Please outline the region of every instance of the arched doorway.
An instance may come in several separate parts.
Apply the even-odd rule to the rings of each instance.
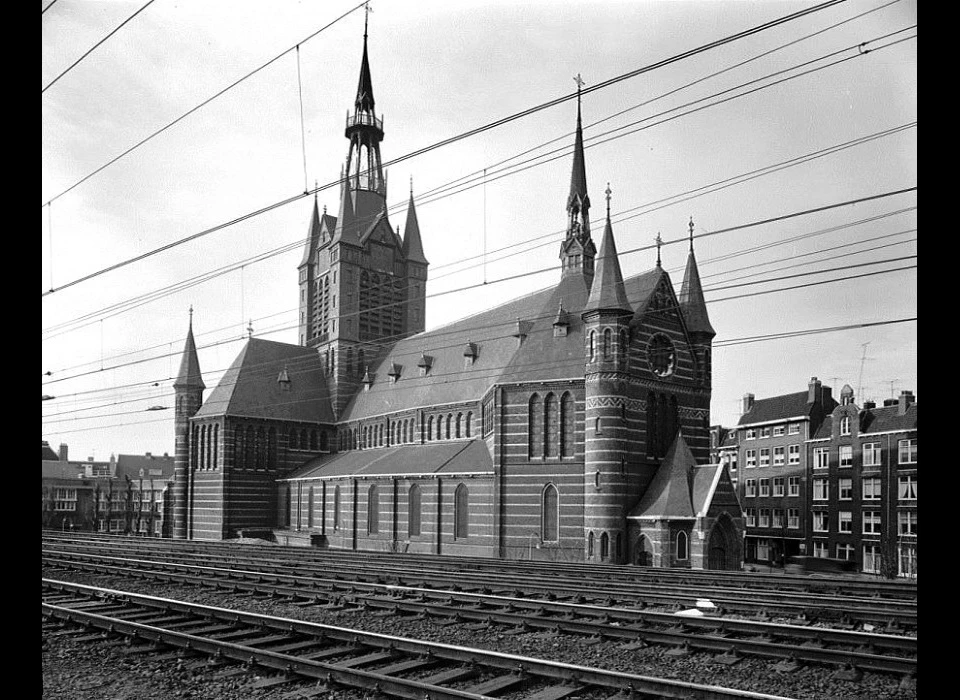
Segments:
[[[739,541],[735,527],[728,516],[724,513],[717,520],[712,529],[708,540],[707,569],[712,570],[738,570],[740,563]]]
[[[640,566],[653,566],[653,550],[649,538],[645,535],[641,534],[636,540],[633,551],[633,564]]]

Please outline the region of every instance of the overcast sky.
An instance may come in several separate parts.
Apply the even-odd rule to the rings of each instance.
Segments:
[[[43,440],[69,443],[73,459],[112,453],[173,452],[173,410],[147,412],[150,406],[169,406],[191,307],[208,392],[240,351],[250,319],[256,336],[297,343],[298,271],[313,195],[74,285],[75,280],[336,180],[347,151],[343,119],[355,96],[362,46],[363,10],[356,10],[306,42],[306,38],[355,6],[355,2],[156,1],[42,93],[42,206],[41,292],[42,333],[43,388]],[[661,232],[664,264],[679,292],[686,256],[687,221],[696,221],[696,250],[715,336],[712,423],[736,424],[743,393],[763,397],[804,390],[811,375],[836,388],[850,383],[860,402],[917,388],[917,323],[910,322],[738,344],[756,336],[913,318],[917,313],[916,269],[883,272],[916,265],[916,191],[725,232],[726,228],[917,186],[917,42],[915,25],[915,1],[849,0],[839,5],[583,95],[586,164],[595,240],[600,238],[607,181],[612,189],[613,224],[625,276],[652,268],[657,254],[648,247]],[[377,113],[384,115],[384,161],[572,92],[578,72],[588,87],[808,7],[814,2],[413,2],[380,0],[370,15],[369,50]],[[391,222],[403,226],[411,177],[430,274],[428,295],[488,281],[488,286],[427,299],[428,329],[557,282],[576,104],[568,101],[388,168]],[[145,1],[59,0],[42,15],[42,89],[142,5]],[[73,184],[232,83],[302,41],[289,53],[68,192]],[[435,198],[423,194],[487,168],[487,183]],[[781,164],[789,166],[716,190],[731,178]],[[319,192],[319,204],[337,214],[337,189]],[[713,103],[818,67],[814,72],[717,104]],[[181,290],[183,282],[224,268],[224,273]],[[808,161],[803,157],[860,139],[864,141]],[[557,153],[503,172],[502,168],[560,148]],[[544,268],[549,271],[503,282],[498,279]],[[868,14],[808,38],[803,38],[862,13]],[[799,290],[757,294],[799,284]]]

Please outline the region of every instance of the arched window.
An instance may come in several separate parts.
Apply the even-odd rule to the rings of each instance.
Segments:
[[[333,517],[333,530],[337,532],[340,528],[341,502],[341,489],[339,485],[337,485],[334,490]]]
[[[472,431],[473,413],[469,411],[466,415],[465,424],[465,437],[471,437]]]
[[[243,468],[244,444],[244,437],[242,427],[238,426],[234,426],[233,433],[234,431],[234,466],[238,468]]]
[[[545,452],[545,457],[557,457],[559,452],[559,413],[557,396],[552,393],[546,395],[545,404],[545,428],[544,432]]]
[[[617,533],[615,543],[615,554],[617,561],[620,561],[622,557],[622,533]]]
[[[311,529],[314,525],[314,487],[311,485],[308,489],[307,508],[307,527]]]
[[[559,540],[559,501],[557,488],[552,484],[547,484],[542,493],[541,518],[541,540],[545,542],[555,542]]]
[[[427,437],[428,441],[433,440],[434,418],[431,414],[428,419],[427,428]]]
[[[618,351],[620,359],[626,359],[628,352],[628,342],[627,331],[622,328],[619,334],[619,340]]]
[[[379,497],[377,485],[375,484],[370,486],[368,491],[367,514],[367,534],[377,534],[379,531]]]
[[[594,533],[591,531],[588,536],[587,549],[587,556],[591,559],[594,555]]]
[[[300,434],[299,449],[304,450],[308,450],[308,440],[307,431],[305,428],[301,430]]]
[[[463,484],[459,484],[455,491],[454,508],[454,539],[460,539],[468,537],[469,523],[469,510],[468,501],[469,495],[467,487]]]
[[[206,427],[205,425],[199,427],[199,439],[198,460],[196,466],[197,470],[203,470],[205,466],[204,464],[205,458]]]
[[[421,489],[416,483],[409,488],[408,505],[408,536],[415,537],[421,535]]]
[[[600,541],[600,554],[601,560],[606,560],[609,556],[609,536],[605,531],[601,536]]]
[[[460,438],[462,434],[462,428],[463,414],[459,412],[456,417],[455,434],[455,438]]]
[[[543,410],[542,401],[539,395],[534,393],[529,400],[528,415],[528,426],[529,458],[538,458],[543,456]]]
[[[446,418],[446,422],[445,435],[446,439],[451,439],[451,426],[453,419],[453,414],[448,414]]]
[[[596,335],[595,331],[591,331],[589,335],[589,342],[588,346],[589,358],[592,362],[595,358],[596,348]]]
[[[670,444],[675,440],[680,429],[680,423],[678,403],[677,397],[674,395],[670,397],[670,404],[671,408],[670,415],[671,432],[670,439]]]
[[[327,431],[320,431],[320,451],[327,451],[329,447]]]
[[[408,420],[404,420],[403,423],[402,433],[402,437],[403,443],[408,443],[410,440],[410,434],[409,430],[410,428]]]
[[[665,394],[661,393],[658,400],[658,426],[660,431],[658,447],[659,446],[658,456],[663,457],[672,442],[673,436],[671,435],[670,416],[670,409],[668,400]]]
[[[603,331],[603,359],[609,359],[611,354],[611,342],[612,334],[611,329],[608,328]]]
[[[277,437],[277,432],[275,427],[271,427],[268,432],[267,467],[272,469],[277,467],[278,452]]]
[[[263,427],[257,428],[256,437],[256,469],[265,469],[267,465],[267,443],[266,432]]]
[[[566,392],[561,396],[560,411],[560,427],[561,431],[560,446],[560,453],[562,457],[572,457],[574,453],[575,409],[573,396],[570,392]]]
[[[253,427],[248,425],[245,431],[245,445],[244,454],[245,468],[252,469],[255,467],[255,432]]]
[[[688,542],[686,532],[680,531],[677,536],[676,543],[676,558],[679,560],[684,560],[688,559]]]

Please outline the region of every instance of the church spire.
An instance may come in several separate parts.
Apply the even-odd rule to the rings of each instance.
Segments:
[[[406,260],[423,264],[428,264],[424,254],[420,231],[416,212],[411,179],[411,188],[406,221],[403,234],[402,251]]]
[[[686,322],[688,330],[692,333],[700,333],[712,337],[717,334],[710,323],[693,248],[693,239],[694,225],[692,216],[689,223],[690,241],[690,250],[678,301]]]
[[[588,301],[584,309],[584,313],[592,311],[631,311],[632,309],[627,298],[610,219],[610,200],[611,190],[608,183],[606,191],[607,203],[607,214],[604,232],[596,265],[596,269],[592,284]]]
[[[369,15],[370,9],[368,4],[365,9],[366,14],[365,19],[363,50],[360,75],[357,94],[355,102],[355,106],[358,111],[370,112],[372,115],[374,108],[374,99],[367,47],[367,40],[368,36],[367,32]]]
[[[192,326],[193,309],[191,305],[189,313],[190,318],[187,336],[177,378],[173,385],[175,389],[182,388],[201,389],[205,388],[201,375]]]
[[[584,83],[579,74],[574,79],[577,84],[577,119],[570,189],[566,205],[568,223],[565,238],[561,246],[560,256],[562,263],[564,276],[576,272],[587,278],[588,285],[593,273],[593,267],[596,250],[590,234],[589,213],[590,201],[587,189],[582,129],[581,104],[581,90]]]

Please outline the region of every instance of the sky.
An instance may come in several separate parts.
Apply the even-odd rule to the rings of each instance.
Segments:
[[[917,321],[917,281],[917,190],[917,173],[917,66],[916,1],[851,0],[655,68],[661,62],[817,4],[751,0],[608,2],[450,2],[378,0],[369,16],[369,53],[377,114],[384,116],[383,160],[387,161],[576,92],[575,75],[585,82],[582,109],[594,238],[599,242],[608,182],[612,224],[625,277],[654,267],[659,232],[664,266],[679,293],[688,247],[688,221],[695,221],[695,247],[712,324],[715,328],[711,422],[735,425],[744,393],[765,397],[805,390],[812,375],[838,390],[848,383],[862,400],[881,400],[917,386]],[[193,326],[208,394],[249,335],[297,343],[298,269],[314,197],[336,215],[339,203],[335,183],[345,158],[344,118],[356,95],[365,18],[355,2],[154,1],[71,69],[70,65],[144,5],[146,0],[58,0],[42,14],[42,396],[42,437],[54,446],[68,443],[71,459],[174,450],[172,387],[193,306]],[[391,223],[403,227],[412,185],[429,271],[427,330],[557,282],[576,113],[575,98],[560,103],[387,167]],[[610,78],[637,74],[592,91]]]

